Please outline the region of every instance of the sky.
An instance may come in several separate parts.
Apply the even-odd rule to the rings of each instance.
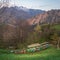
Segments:
[[[35,9],[47,10],[56,9],[60,9],[60,0],[11,0],[11,4],[14,4],[18,6],[23,6],[28,8]]]

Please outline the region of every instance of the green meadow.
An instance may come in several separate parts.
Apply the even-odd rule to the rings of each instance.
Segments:
[[[0,55],[0,60],[60,60],[60,50],[58,50],[55,48],[48,48],[48,49],[38,52],[26,54],[18,54],[8,53],[10,54],[2,53]]]
[[[52,27],[53,28],[59,30],[60,30],[60,24],[57,24]]]

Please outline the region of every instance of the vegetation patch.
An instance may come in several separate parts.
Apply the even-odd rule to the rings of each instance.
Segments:
[[[55,48],[49,48],[40,52],[31,53],[27,54],[17,54],[19,55],[15,54],[0,54],[0,60],[60,60],[60,50],[58,50]]]

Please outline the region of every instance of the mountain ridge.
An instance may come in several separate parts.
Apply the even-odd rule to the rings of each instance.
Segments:
[[[46,12],[42,14],[40,14],[36,16],[31,19],[28,20],[28,22],[30,25],[39,24],[37,23],[44,24],[46,23],[47,24],[60,23],[60,9],[56,10],[51,10]]]

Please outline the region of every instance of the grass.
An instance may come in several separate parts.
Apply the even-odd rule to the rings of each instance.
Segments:
[[[40,52],[33,53],[27,54],[7,54],[3,53],[5,54],[0,54],[0,60],[60,60],[60,50],[58,50],[55,48],[49,48]]]
[[[60,24],[57,24],[52,27],[53,28],[59,30],[60,30]]]

